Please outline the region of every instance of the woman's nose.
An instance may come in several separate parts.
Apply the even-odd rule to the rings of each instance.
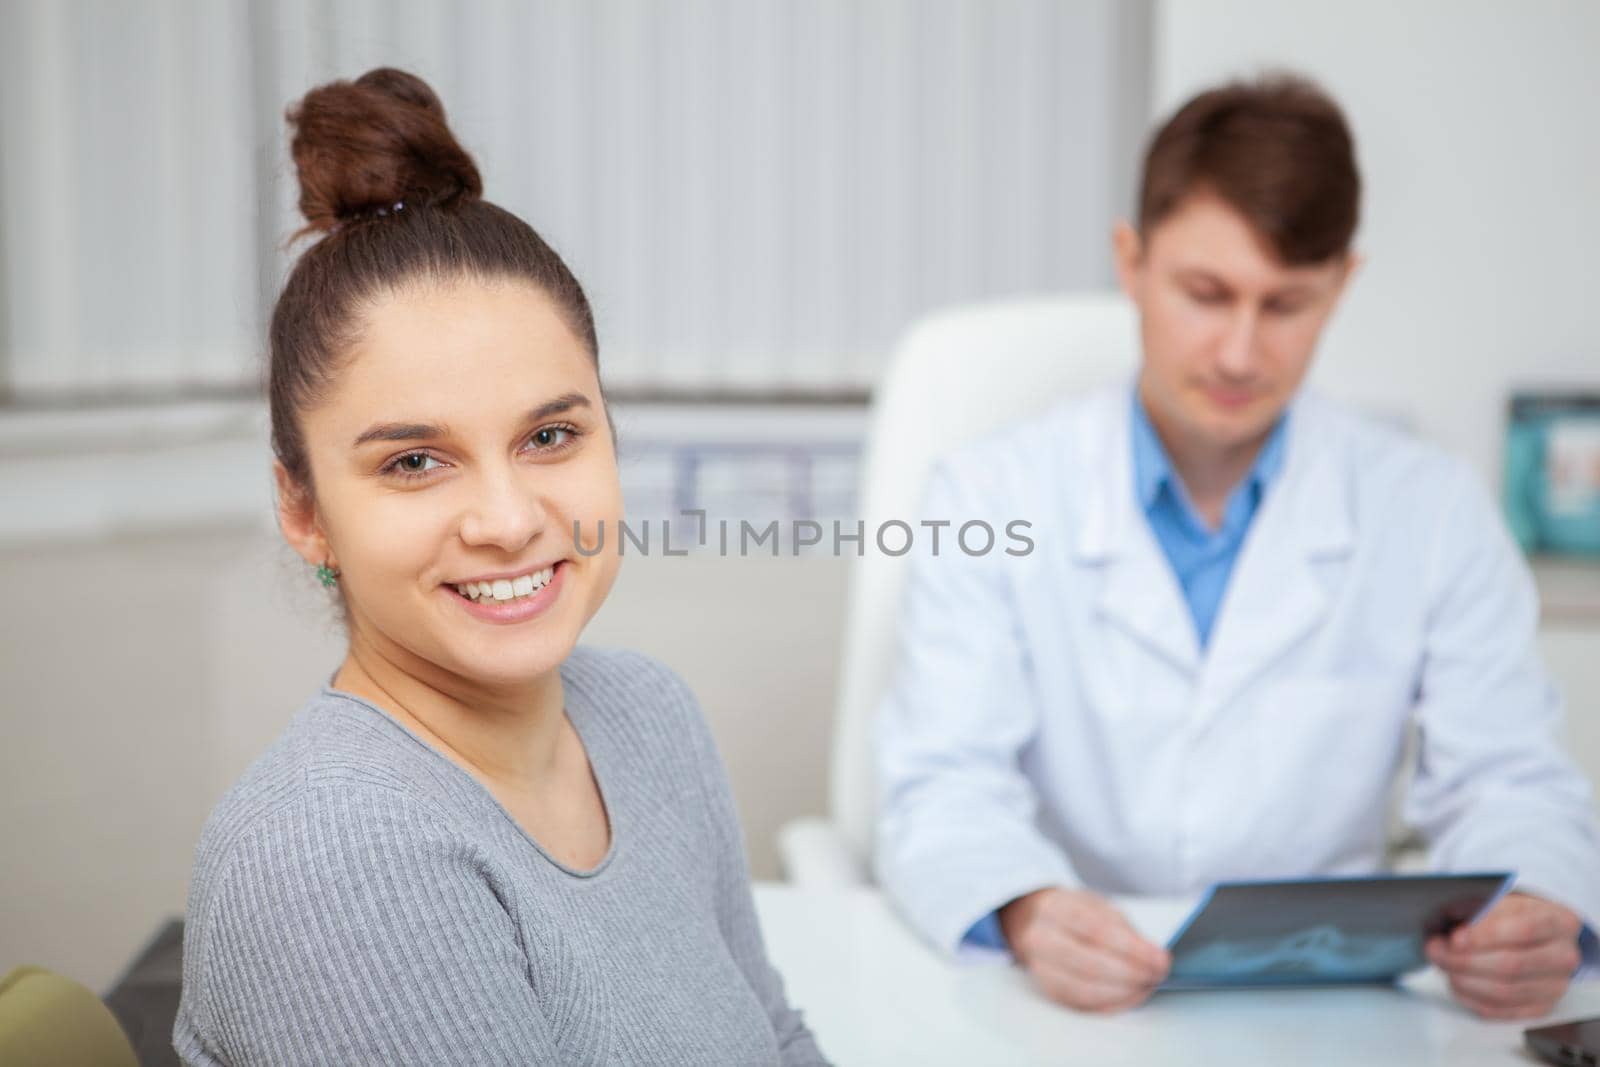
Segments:
[[[461,518],[460,533],[463,541],[469,545],[498,547],[510,552],[519,551],[542,532],[548,523],[550,513],[537,489],[508,470],[478,479],[472,490],[472,498]]]

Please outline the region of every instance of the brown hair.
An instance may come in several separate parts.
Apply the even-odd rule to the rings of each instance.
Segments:
[[[308,225],[299,232],[324,234],[299,257],[276,304],[270,327],[269,394],[273,451],[297,486],[313,489],[299,416],[324,396],[356,334],[358,309],[374,295],[417,279],[510,278],[526,280],[547,294],[594,357],[599,358],[592,312],[581,287],[559,255],[526,222],[481,198],[482,183],[475,165],[450,132],[440,100],[422,80],[399,70],[379,67],[352,81],[336,81],[310,91],[286,116],[295,133],[290,146],[301,186],[299,205]]]
[[[1361,184],[1350,130],[1337,104],[1314,83],[1298,75],[1277,73],[1249,82],[1233,82],[1196,95],[1165,123],[1154,136],[1145,156],[1138,215],[1139,230],[1146,235],[1195,192],[1211,191],[1243,215],[1287,266],[1324,262],[1347,251],[1357,225]]]

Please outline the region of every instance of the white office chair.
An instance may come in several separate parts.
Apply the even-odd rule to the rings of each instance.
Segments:
[[[896,648],[898,603],[910,560],[871,552],[872,533],[881,521],[915,516],[926,478],[938,457],[1005,424],[1040,411],[1059,398],[1132,374],[1137,362],[1136,318],[1130,305],[1116,293],[1090,293],[1059,298],[1007,301],[950,310],[915,323],[899,344],[878,390],[866,449],[860,503],[868,534],[869,553],[853,564],[830,773],[830,816],[793,820],[779,832],[780,853],[787,877],[798,886],[819,887],[868,884],[875,812],[872,717],[887,684]]]

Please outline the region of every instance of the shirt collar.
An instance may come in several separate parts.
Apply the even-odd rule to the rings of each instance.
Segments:
[[[1132,393],[1132,443],[1135,492],[1142,507],[1148,512],[1156,505],[1165,487],[1188,508],[1187,496],[1172,466],[1170,459],[1151,422],[1135,387]],[[1225,512],[1232,514],[1236,509],[1235,505],[1243,493],[1250,492],[1257,501],[1283,468],[1288,413],[1278,420],[1247,475],[1231,493]]]

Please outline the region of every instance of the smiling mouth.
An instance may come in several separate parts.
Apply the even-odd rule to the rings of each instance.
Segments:
[[[451,585],[460,596],[478,603],[507,602],[534,596],[552,581],[557,564],[509,579],[498,579],[488,582],[471,582]]]

